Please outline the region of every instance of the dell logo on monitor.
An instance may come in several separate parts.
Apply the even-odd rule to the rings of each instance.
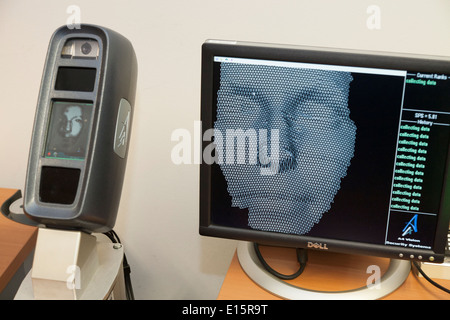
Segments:
[[[309,242],[308,240],[308,248],[311,248],[324,250],[328,250],[327,244],[325,243],[319,243],[315,242],[317,243]]]

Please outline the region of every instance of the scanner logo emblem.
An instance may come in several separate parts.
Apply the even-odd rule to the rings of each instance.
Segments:
[[[403,229],[402,232],[402,236],[404,236],[412,234],[413,232],[415,233],[418,231],[417,224],[418,215],[416,214],[406,225]]]
[[[118,138],[118,143],[117,147],[125,146],[126,145],[128,130],[129,124],[129,120],[130,112],[128,112],[124,122],[122,124],[122,128],[120,131]]]
[[[122,158],[125,158],[126,153],[129,134],[130,120],[131,110],[131,106],[127,100],[121,99],[119,107],[118,114],[116,122],[115,134],[114,143],[114,152]]]

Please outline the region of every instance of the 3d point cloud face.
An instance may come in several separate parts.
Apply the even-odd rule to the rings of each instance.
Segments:
[[[228,191],[232,198],[232,206],[249,209],[249,226],[254,229],[295,234],[306,234],[318,223],[325,212],[329,211],[334,198],[340,188],[341,179],[345,177],[354,153],[356,127],[350,116],[348,105],[349,86],[353,77],[347,72],[232,63],[222,63],[217,101],[217,118],[213,129],[222,133],[224,147],[219,150],[220,156],[219,164],[227,183]]]

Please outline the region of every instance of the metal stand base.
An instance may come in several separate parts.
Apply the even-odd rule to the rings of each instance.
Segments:
[[[65,231],[40,228],[38,234],[32,269],[24,279],[15,297],[16,300],[43,300],[83,300],[126,299],[122,265],[123,257],[123,246],[118,244],[98,242],[95,236],[76,231]]]
[[[410,262],[405,260],[398,260],[392,259],[388,269],[380,280],[380,284],[379,288],[371,288],[366,286],[352,290],[347,291],[329,292],[316,291],[297,287],[283,281],[267,272],[258,259],[254,250],[253,243],[245,242],[240,242],[237,249],[237,253],[239,261],[246,274],[255,282],[264,289],[282,298],[294,300],[326,300],[337,299],[365,300],[378,299],[394,291],[405,281],[409,274],[410,270]]]

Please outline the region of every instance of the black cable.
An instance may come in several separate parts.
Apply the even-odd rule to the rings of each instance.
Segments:
[[[127,300],[134,300],[134,294],[132,286],[130,274],[131,274],[131,269],[129,264],[128,263],[125,253],[124,252],[123,261],[123,266],[124,276],[125,288]],[[117,234],[114,230],[111,230],[103,234],[106,236],[114,243],[121,243],[120,239]]]
[[[429,277],[421,268],[417,262],[413,261],[411,262],[418,271],[426,280],[439,289],[445,292],[450,294],[450,290],[437,283],[430,278]]]
[[[269,266],[262,256],[257,243],[254,243],[254,246],[255,252],[259,260],[266,269],[268,272],[277,277],[284,280],[291,280],[296,278],[302,274],[306,266],[307,260],[307,251],[306,249],[298,248],[296,250],[297,255],[297,259],[300,265],[299,269],[293,274],[292,275],[288,275],[282,274],[278,272]]]

